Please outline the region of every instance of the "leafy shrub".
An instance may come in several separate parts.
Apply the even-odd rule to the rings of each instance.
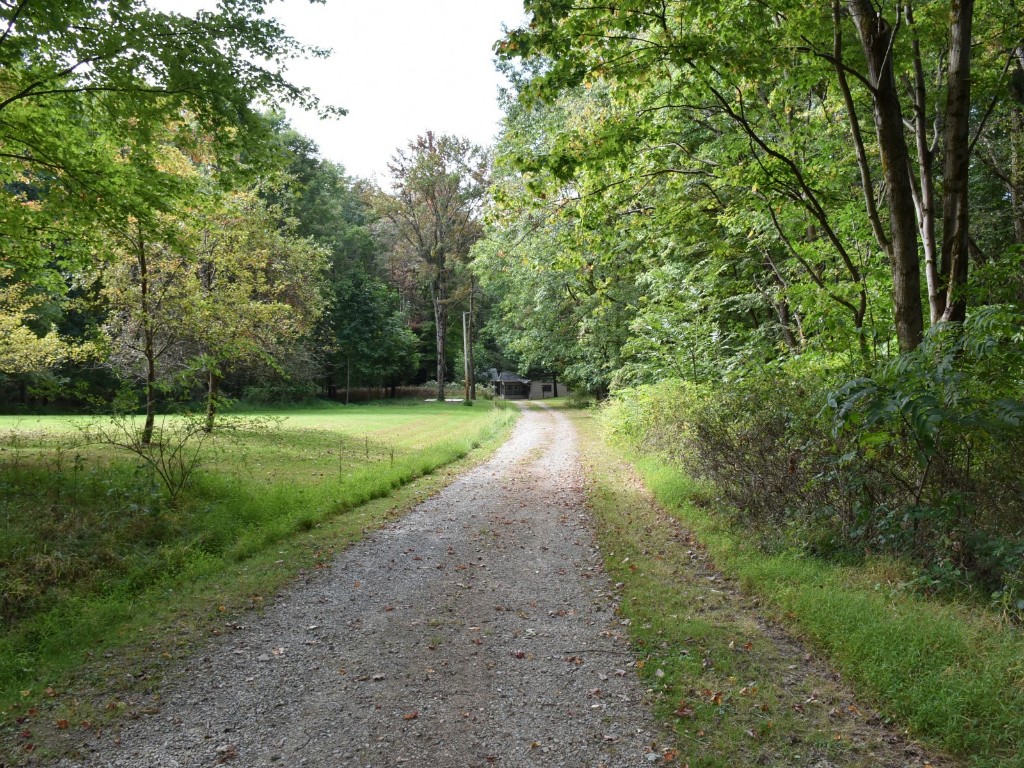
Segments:
[[[825,477],[848,488],[848,510],[859,522],[861,539],[909,554],[926,565],[926,575],[937,586],[956,581],[974,581],[998,591],[1024,561],[1024,549],[1019,543],[1024,530],[1024,479],[1019,468],[1024,447],[1024,357],[1022,316],[999,306],[976,311],[965,323],[934,326],[916,351],[888,362],[872,376],[849,381],[828,395],[827,406],[832,418],[832,434],[847,450],[833,460]]]
[[[977,310],[966,323],[935,326],[917,350],[881,365],[871,376],[842,381],[839,372],[815,370],[805,362],[767,366],[729,381],[700,385],[676,380],[618,391],[602,414],[607,428],[642,451],[659,455],[714,486],[720,501],[746,529],[759,534],[764,546],[795,545],[812,554],[834,558],[884,553],[902,557],[917,566],[921,588],[982,587],[1007,614],[1024,608],[1024,477],[1020,469],[1024,446],[1024,377],[1023,318],[1003,307]]]
[[[770,376],[750,377],[714,385],[669,381],[618,392],[604,412],[605,423],[643,451],[653,453],[683,467],[698,480],[711,481],[721,501],[745,525],[760,529],[766,538],[772,538],[782,524],[806,503],[808,488],[815,474],[806,461],[806,443],[820,407],[816,407],[803,386],[779,369]]]

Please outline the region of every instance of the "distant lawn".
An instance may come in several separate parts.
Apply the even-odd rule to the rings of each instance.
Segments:
[[[253,411],[232,429],[216,433],[203,445],[199,466],[175,502],[147,463],[125,449],[85,441],[81,429],[94,420],[84,417],[0,416],[0,672],[0,710],[29,701],[82,661],[84,654],[115,639],[123,626],[166,620],[170,604],[196,585],[216,583],[228,604],[249,589],[237,572],[239,564],[273,569],[279,551],[289,550],[292,541],[326,527],[336,531],[331,544],[351,540],[388,515],[384,507],[371,519],[347,513],[466,456],[472,449],[494,444],[515,418],[516,410],[482,401],[473,406],[431,403],[345,406]],[[306,552],[307,565],[323,565],[324,553]],[[167,417],[169,429],[182,422],[178,417]]]

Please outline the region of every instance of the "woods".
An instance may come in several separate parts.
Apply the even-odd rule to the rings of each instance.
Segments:
[[[141,439],[148,444],[157,412],[182,405],[205,408],[210,429],[220,402],[248,396],[261,400],[304,399],[320,394],[348,399],[353,386],[381,390],[432,379],[443,384],[454,364],[446,347],[448,306],[466,300],[465,292],[446,295],[475,235],[486,178],[481,151],[453,137],[440,137],[436,150],[398,158],[410,196],[451,206],[432,244],[399,256],[406,229],[386,231],[391,197],[321,157],[315,144],[292,129],[276,109],[292,102],[327,116],[345,113],[287,80],[286,62],[327,52],[301,45],[256,0],[193,16],[155,10],[137,0],[101,5],[81,3],[56,11],[26,1],[4,5],[0,68],[0,174],[5,185],[0,220],[6,234],[2,257],[4,335],[0,343],[0,391],[6,401],[94,408],[137,386],[147,416]],[[410,295],[390,267],[398,258],[414,276]],[[425,325],[420,309],[424,297],[433,304],[432,319]],[[430,361],[436,373],[421,376],[421,364]]]
[[[495,49],[507,79],[502,132],[492,152],[460,137],[427,131],[394,151],[389,185],[351,178],[275,112],[250,96],[339,113],[288,81],[282,66],[292,57],[325,53],[299,44],[255,2],[191,18],[127,0],[101,8],[81,3],[58,17],[21,2],[5,8],[3,129],[4,221],[2,380],[6,400],[84,406],[137,402],[147,414],[140,440],[150,442],[157,413],[180,406],[205,412],[207,430],[231,399],[276,401],[325,396],[349,402],[355,387],[386,394],[405,384],[428,385],[436,400],[470,368],[467,392],[493,368],[564,380],[578,392],[613,401],[611,428],[713,480],[737,517],[763,530],[767,547],[795,545],[817,553],[900,553],[932,589],[975,589],[1013,606],[1021,596],[1020,486],[1013,464],[1021,439],[1024,222],[1020,199],[1024,65],[1021,17],[1002,3],[914,3],[891,9],[837,0],[825,6],[631,2],[597,7],[536,0],[528,25],[509,31]]]
[[[926,590],[974,590],[1013,610],[1022,593],[1021,491],[1013,465],[1022,440],[1022,253],[1015,182],[1020,142],[1021,17],[1005,3],[909,3],[893,8],[837,0],[827,5],[663,2],[636,1],[601,6],[541,1],[528,3],[530,24],[513,30],[495,47],[512,78],[505,127],[496,151],[495,208],[481,253],[482,279],[494,287],[508,344],[526,359],[559,359],[572,383],[614,400],[610,428],[715,484],[738,520],[760,530],[766,548],[795,546],[817,555],[843,557],[890,553],[910,561]]]

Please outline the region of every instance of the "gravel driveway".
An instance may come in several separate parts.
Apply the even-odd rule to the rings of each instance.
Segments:
[[[573,428],[561,413],[526,409],[511,438],[493,457],[400,520],[340,554],[333,568],[287,593],[251,626],[226,637],[165,684],[158,713],[125,724],[119,735],[90,743],[86,758],[62,766],[203,766],[232,763],[242,766],[426,766],[436,768],[479,766],[642,766],[660,762],[662,736],[652,719],[614,611],[614,598],[589,529]]]

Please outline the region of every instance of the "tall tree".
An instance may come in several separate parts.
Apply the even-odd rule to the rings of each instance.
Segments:
[[[418,366],[417,341],[410,328],[396,288],[388,283],[377,254],[380,247],[371,233],[373,215],[367,197],[367,184],[346,176],[343,166],[323,160],[315,143],[279,122],[278,137],[288,158],[285,182],[263,192],[295,221],[295,232],[311,239],[328,252],[329,265],[324,284],[325,310],[314,333],[319,347],[322,382],[328,396],[334,398],[343,384],[347,402],[351,385],[396,385]]]
[[[437,359],[436,374],[438,400],[444,401],[446,341],[450,308],[457,296],[454,291],[458,268],[468,258],[471,246],[482,234],[481,213],[488,177],[488,158],[482,149],[461,138],[428,132],[394,155],[389,166],[393,180],[391,193],[376,196],[377,213],[393,227],[395,246],[423,268],[433,310]]]
[[[205,430],[212,431],[220,394],[220,383],[231,367],[260,362],[277,369],[291,346],[300,344],[309,335],[324,309],[323,277],[328,265],[327,250],[295,234],[293,221],[279,227],[277,214],[252,192],[231,194],[211,212],[189,223],[197,230],[192,240],[192,268],[187,276],[186,289],[189,300],[179,331],[189,345],[189,367],[206,381],[207,393]]]
[[[114,234],[117,256],[102,272],[103,289],[111,312],[107,330],[112,349],[111,362],[122,372],[143,381],[147,411],[141,438],[144,445],[152,439],[159,393],[181,378],[188,387],[197,375],[207,387],[207,431],[213,428],[221,380],[230,367],[262,360],[273,367],[291,344],[299,343],[322,311],[320,278],[327,264],[324,252],[310,242],[278,228],[277,218],[254,193],[236,193],[218,201],[199,200],[193,208],[179,211],[177,218],[163,217],[159,228],[132,219]]]

